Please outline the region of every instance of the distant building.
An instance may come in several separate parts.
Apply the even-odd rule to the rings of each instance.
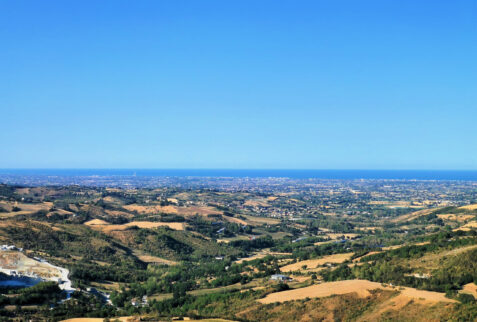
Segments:
[[[6,251],[14,250],[17,248],[13,245],[2,245],[1,248],[1,250]]]
[[[275,274],[271,276],[270,280],[282,281],[283,282],[292,281],[293,279],[291,277],[280,274]]]

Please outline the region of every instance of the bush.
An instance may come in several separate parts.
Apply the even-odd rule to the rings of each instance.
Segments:
[[[475,299],[473,295],[464,293],[460,293],[457,297],[457,301],[458,300],[463,303],[466,304],[470,303],[474,303],[475,301]]]
[[[285,283],[280,282],[280,283],[274,285],[273,287],[276,291],[277,292],[288,290],[290,289],[289,285]]]

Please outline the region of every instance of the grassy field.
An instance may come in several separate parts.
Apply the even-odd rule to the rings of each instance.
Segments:
[[[399,223],[412,220],[417,218],[423,216],[427,215],[437,210],[435,209],[437,208],[434,208],[430,209],[425,209],[413,212],[403,215],[397,217],[392,219],[391,222],[395,223]]]
[[[139,228],[147,228],[168,227],[175,230],[185,230],[185,224],[181,222],[161,222],[139,221],[135,221],[125,224],[120,225],[110,224],[103,220],[97,219],[92,220],[84,223],[86,225],[92,227],[90,228],[98,229],[106,233],[113,231],[118,231],[125,230],[131,227],[135,226]]]
[[[269,294],[264,298],[257,300],[261,303],[265,304],[310,298],[317,297],[317,298],[350,293],[355,293],[362,297],[370,296],[370,290],[378,289],[391,290],[399,290],[402,296],[413,300],[422,299],[423,301],[434,302],[447,302],[452,303],[457,301],[446,298],[444,293],[425,291],[406,287],[402,288],[393,288],[388,286],[384,286],[380,283],[373,282],[365,280],[347,280],[345,281],[339,281],[320,284],[302,288],[274,293]]]
[[[460,207],[459,208],[459,209],[470,210],[470,211],[475,210],[477,210],[477,204],[470,204],[472,205],[468,205]]]
[[[103,322],[104,320],[104,318],[74,318],[72,319],[64,320],[61,322]],[[115,321],[113,320],[118,320],[122,322],[132,322],[141,321],[141,318],[139,317],[130,316],[128,317],[118,317],[112,318],[109,320]]]
[[[344,262],[352,257],[353,253],[345,253],[343,254],[336,254],[322,257],[322,258],[301,261],[294,263],[286,265],[279,269],[283,272],[290,272],[294,271],[314,269],[327,263],[339,264]],[[302,269],[304,265],[306,265],[306,269]]]

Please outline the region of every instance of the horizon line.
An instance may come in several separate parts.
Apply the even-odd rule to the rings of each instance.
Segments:
[[[278,171],[282,170],[293,171],[477,171],[477,169],[449,169],[441,168],[437,169],[427,168],[228,168],[224,167],[212,168],[171,168],[167,167],[161,168],[145,168],[123,167],[103,167],[99,168],[91,167],[81,167],[77,168],[73,167],[69,167],[27,168],[4,168],[0,167],[0,170],[215,170],[254,171],[254,170],[261,171],[265,170],[270,171]]]

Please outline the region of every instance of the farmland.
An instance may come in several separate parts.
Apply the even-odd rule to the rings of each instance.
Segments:
[[[473,314],[476,291],[474,275],[477,250],[476,212],[473,186],[434,182],[341,181],[247,180],[237,178],[211,181],[193,179],[180,182],[181,187],[168,185],[151,187],[51,186],[28,187],[0,185],[0,238],[3,244],[23,249],[16,255],[0,255],[0,266],[21,274],[34,272],[54,282],[60,275],[34,257],[67,269],[75,291],[68,300],[63,290],[39,283],[39,288],[45,287],[52,296],[36,299],[25,290],[4,290],[2,311],[7,318],[25,314],[40,319],[64,320],[78,318],[128,317],[157,320],[168,320],[179,317],[201,320],[212,318],[247,321],[268,320],[293,321],[292,313],[305,319],[308,314],[318,319],[339,319],[352,316],[357,320],[378,320],[384,318],[426,320],[428,312],[434,312],[436,319]]]
[[[445,297],[445,294],[442,293],[418,290],[414,288],[400,287],[397,288],[388,286],[383,286],[382,284],[363,280],[347,280],[345,281],[329,282],[302,288],[270,294],[264,298],[259,300],[259,302],[265,304],[297,300],[314,297],[324,297],[343,294],[354,293],[361,297],[366,297],[371,295],[370,291],[377,289],[390,290],[399,290],[399,297],[404,297],[414,301],[419,300],[426,302],[443,302],[452,303],[457,301]]]

